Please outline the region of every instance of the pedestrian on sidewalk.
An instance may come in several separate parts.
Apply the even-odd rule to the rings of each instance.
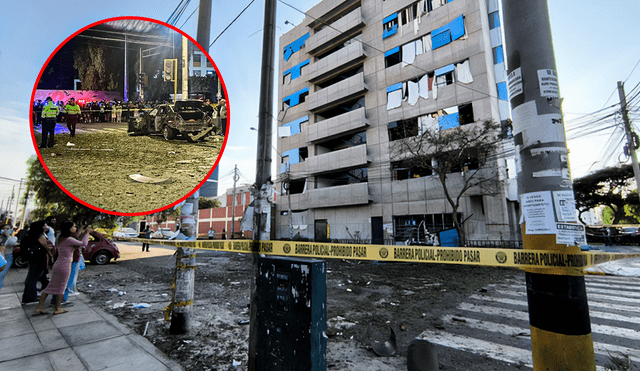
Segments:
[[[43,221],[38,221],[31,224],[30,228],[27,234],[20,243],[22,253],[27,257],[29,264],[29,269],[25,281],[25,286],[22,299],[22,304],[30,304],[38,301],[37,292],[37,282],[41,280],[42,276],[46,277],[48,258],[51,254],[45,234],[46,223]],[[41,281],[45,288],[44,281]]]
[[[151,237],[151,230],[149,226],[147,225],[145,229],[143,231],[143,238],[148,239],[152,238]],[[144,252],[146,247],[146,252],[149,252],[149,248],[150,246],[148,242],[143,242],[142,245],[142,252]]]
[[[58,245],[56,246],[58,250],[58,258],[53,267],[51,281],[45,290],[44,289],[37,307],[36,307],[34,315],[46,314],[43,308],[44,303],[49,294],[56,295],[56,302],[53,315],[67,313],[68,311],[60,308],[63,297],[71,272],[73,252],[81,247],[87,245],[89,236],[90,228],[86,226],[81,227],[79,231],[73,222],[68,221],[63,223],[60,229],[61,231]],[[77,232],[82,240],[78,240],[73,237]]]
[[[4,279],[13,262],[13,248],[17,241],[17,238],[11,234],[12,232],[12,228],[11,224],[6,224],[0,223],[0,251],[4,257],[6,261],[2,271],[0,271],[0,291],[2,288]]]

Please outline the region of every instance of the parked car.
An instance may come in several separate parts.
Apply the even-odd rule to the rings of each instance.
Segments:
[[[174,232],[169,228],[160,228],[151,235],[151,238],[156,239],[166,239],[170,237]]]
[[[206,135],[213,134],[219,129],[218,125],[214,125],[214,120],[204,112],[204,103],[199,100],[185,100],[175,102],[175,104],[161,104],[150,111],[145,113],[140,117],[134,119],[128,123],[128,132],[132,135],[140,135],[161,134],[165,140],[173,139],[179,136],[183,136],[190,141],[197,139],[203,139]],[[202,137],[197,135],[202,133]]]
[[[138,237],[138,233],[135,229],[131,228],[121,228],[113,232],[112,236],[114,240],[116,240],[124,238],[136,238]]]
[[[107,264],[112,259],[116,260],[116,259],[120,258],[119,250],[114,242],[98,232],[91,231],[89,241],[86,247],[83,251],[83,255],[85,259],[90,261],[94,264],[101,265]],[[23,268],[28,266],[28,261],[21,255],[20,246],[16,246],[13,253],[14,259],[14,265],[18,268]]]

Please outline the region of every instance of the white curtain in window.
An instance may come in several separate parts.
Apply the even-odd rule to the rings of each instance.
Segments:
[[[432,86],[432,91],[433,99],[436,100],[437,98],[437,85],[436,83],[437,77],[435,77]]]
[[[422,39],[418,39],[413,42],[415,45],[415,52],[416,56],[419,55],[423,54],[423,44]]]
[[[473,82],[473,78],[471,74],[469,60],[464,61],[466,62],[460,63],[455,67],[457,78],[458,81],[465,84],[469,84]]]
[[[428,75],[424,75],[419,81],[418,83],[419,87],[419,96],[425,99],[428,99],[428,79],[429,81]]]
[[[419,95],[419,83],[417,82],[409,81],[408,84],[408,89],[409,93],[408,96],[408,100],[409,104],[414,105],[417,103]]]
[[[415,44],[416,43],[412,42],[402,46],[402,65],[403,67],[414,62],[416,54],[415,48]]]
[[[421,135],[427,131],[430,130],[435,130],[439,129],[438,120],[436,117],[432,117],[431,115],[426,115],[418,117],[419,133],[419,135]]]
[[[278,127],[278,136],[282,138],[282,137],[286,137],[291,136],[291,128],[287,126],[281,126],[283,127]]]
[[[432,50],[431,35],[432,34],[428,34],[422,37],[422,41],[423,49],[425,53],[431,50]]]
[[[417,35],[419,31],[419,17],[413,20],[413,25],[414,35]]]
[[[387,106],[387,110],[389,110],[400,107],[402,103],[403,95],[403,89],[400,89],[387,93],[387,97],[388,101]]]

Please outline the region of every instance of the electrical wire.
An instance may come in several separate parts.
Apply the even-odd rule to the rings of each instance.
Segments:
[[[210,49],[213,45],[224,33],[245,11],[249,8],[249,6],[253,4],[255,0],[251,0],[251,2],[234,18],[231,22],[231,23],[226,26],[223,30],[213,41],[209,46]]]

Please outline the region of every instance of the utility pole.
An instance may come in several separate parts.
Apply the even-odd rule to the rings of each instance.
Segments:
[[[188,332],[190,328],[190,314],[192,307],[194,295],[195,277],[195,249],[178,247],[176,259],[175,280],[173,298],[171,305],[172,309],[170,332],[174,334],[183,334]],[[199,191],[195,191],[185,202],[181,210],[181,222],[180,226],[182,238],[189,240],[196,240],[198,233],[198,215]],[[202,45],[208,45],[210,25],[210,10],[208,17],[202,17],[203,6],[208,1],[210,9],[210,0],[201,0],[200,5],[200,12],[198,24],[197,42]],[[173,88],[177,90],[177,75]],[[177,64],[174,59],[174,64],[177,72]],[[177,98],[177,94],[173,98]]]
[[[127,42],[127,36],[125,33],[124,44],[124,102],[128,102],[128,94],[127,96],[128,90],[128,85],[127,64],[127,51],[128,47]]]
[[[21,177],[19,187],[16,199],[16,202],[14,216],[14,221],[13,219],[14,225],[17,221],[18,211],[18,206],[20,202],[19,196],[21,191],[21,188],[23,180]]]
[[[289,222],[290,236],[290,240],[293,240],[293,227],[292,220],[291,199],[291,195],[290,184],[291,178],[290,169],[291,168],[287,167],[286,176],[286,181],[285,185],[287,193],[288,199],[288,210]]]
[[[15,185],[13,185],[12,188],[12,192],[10,197],[8,201],[8,204],[6,210],[7,213],[5,222],[7,222],[8,221],[11,210],[11,206],[14,198],[15,192]]]
[[[199,5],[199,9],[197,31],[197,35],[196,40],[202,47],[207,54],[209,49],[210,31],[212,0],[200,0]]]
[[[25,221],[25,217],[28,200],[30,189],[29,185],[27,185],[25,196],[24,203],[21,220],[21,224],[20,228],[22,229],[24,227]]]
[[[265,11],[263,31],[263,41],[259,114],[255,192],[256,196],[254,210],[253,237],[253,263],[254,275],[251,282],[250,331],[248,353],[248,371],[255,371],[258,366],[256,362],[258,336],[256,289],[256,278],[259,273],[259,240],[269,240],[270,207],[268,196],[271,192],[270,180],[271,176],[271,153],[272,129],[273,94],[274,72],[275,36],[276,7],[277,0],[265,0]]]
[[[575,202],[568,164],[568,155],[559,93],[547,4],[546,0],[527,1],[517,0],[503,0],[506,49],[508,57],[508,84],[513,120],[513,130],[516,150],[520,157],[517,178],[523,218],[522,228],[524,250],[544,250],[561,253],[580,253],[580,247],[561,239],[558,230],[562,223],[573,224],[579,229],[575,215]],[[596,370],[584,276],[582,269],[559,267],[546,269],[536,268],[525,268],[532,346],[533,366],[535,371],[550,370],[575,371]]]
[[[188,54],[187,39],[184,35],[182,38],[182,100],[189,99],[188,74]]]
[[[234,168],[234,174],[233,181],[234,179],[233,193],[232,210],[232,214],[231,239],[235,239],[235,220],[236,198],[236,184],[239,179],[237,164],[236,164]]]
[[[636,183],[636,188],[640,190],[640,170],[637,159],[636,154],[637,147],[633,137],[633,133],[629,119],[626,99],[626,95],[624,89],[624,85],[622,81],[618,81],[618,89],[620,100],[622,115],[626,133],[627,139],[627,144],[628,152],[632,162],[632,166]],[[640,198],[640,192],[639,195]]]

